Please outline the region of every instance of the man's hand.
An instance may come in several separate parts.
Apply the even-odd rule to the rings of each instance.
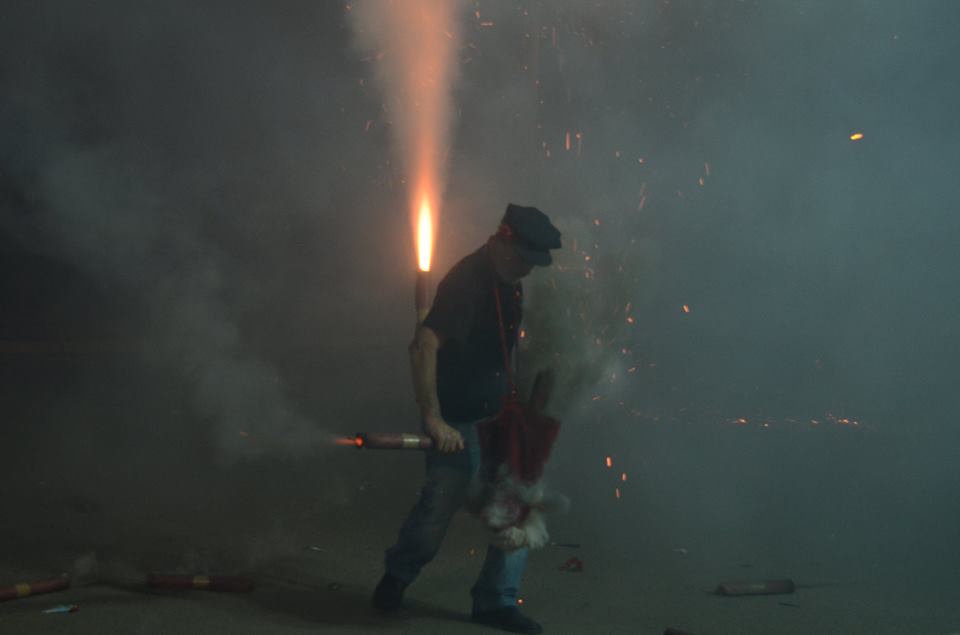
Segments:
[[[461,433],[449,425],[440,416],[432,415],[424,418],[423,425],[423,429],[433,440],[437,451],[443,453],[449,453],[464,450],[464,441]]]

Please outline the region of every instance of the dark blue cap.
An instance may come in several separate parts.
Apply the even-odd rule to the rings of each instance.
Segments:
[[[553,261],[549,250],[561,248],[561,233],[551,222],[547,215],[535,207],[526,207],[508,203],[498,234],[516,247],[519,254],[524,261],[532,265],[547,266]]]

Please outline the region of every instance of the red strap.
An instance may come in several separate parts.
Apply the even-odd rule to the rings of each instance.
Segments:
[[[515,396],[517,391],[509,362],[509,355],[508,351],[500,297],[498,285],[495,282],[493,288],[495,298],[499,328],[501,347],[510,390],[510,395]]]

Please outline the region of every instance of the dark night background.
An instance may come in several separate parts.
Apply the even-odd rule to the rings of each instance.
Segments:
[[[705,633],[946,633],[960,628],[957,604],[960,524],[956,362],[960,339],[957,238],[959,5],[948,1],[521,1],[464,2],[436,270],[442,272],[491,234],[507,202],[538,206],[564,231],[564,253],[529,279],[525,369],[553,364],[562,380],[554,411],[566,424],[549,471],[551,485],[573,498],[572,512],[550,522],[555,539],[583,543],[584,579],[557,578],[556,564],[572,554],[545,551],[532,557],[528,608],[554,632],[658,632],[667,614]],[[321,580],[340,575],[358,608],[379,576],[380,559],[420,487],[421,457],[407,453],[359,453],[330,446],[331,438],[361,430],[417,430],[405,348],[412,333],[414,260],[407,215],[406,176],[391,151],[390,118],[370,60],[354,43],[346,5],[332,2],[48,2],[6,2],[0,21],[0,469],[5,484],[0,519],[0,585],[74,568],[82,579],[108,584],[150,570],[275,572],[309,544],[327,544]],[[720,579],[789,577],[820,586],[800,598],[801,610],[754,602],[745,616],[705,595]],[[460,553],[483,539],[466,517],[435,567],[459,610],[479,563]],[[324,620],[290,602],[263,602],[265,610],[297,616],[299,628]],[[0,604],[0,621],[36,633],[40,622]]]

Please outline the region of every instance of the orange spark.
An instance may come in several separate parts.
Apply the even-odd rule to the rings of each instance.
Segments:
[[[627,476],[625,472],[624,472],[622,473],[621,474],[621,481],[625,482],[627,480]]]
[[[860,132],[855,133],[850,135],[850,140],[854,141],[858,141],[864,138],[864,134]]]
[[[605,463],[607,468],[611,468],[612,466],[612,457],[608,455],[605,459]]]
[[[620,499],[621,497],[621,491],[619,487],[617,488],[615,488],[615,495],[616,499]]]
[[[683,312],[686,313],[690,313],[690,309],[688,305],[684,304],[682,307]]]
[[[571,148],[571,135],[569,131],[567,131],[565,137],[565,150],[569,151]]]

